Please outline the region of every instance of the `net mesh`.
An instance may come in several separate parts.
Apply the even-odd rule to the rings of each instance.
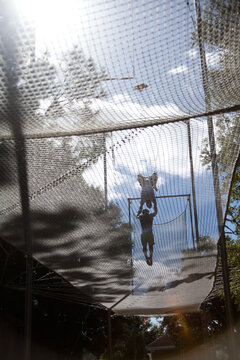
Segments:
[[[156,314],[176,311],[177,303],[182,310],[196,310],[211,290],[216,264],[216,245],[223,227],[232,176],[239,154],[239,30],[240,9],[238,1],[183,1],[167,2],[143,1],[136,6],[132,1],[75,1],[70,3],[36,4],[36,9],[25,8],[22,2],[2,2],[0,53],[0,99],[1,103],[0,146],[0,236],[23,252],[30,252],[26,242],[26,225],[32,229],[32,255],[41,263],[59,274],[77,288],[79,298],[86,296],[94,302],[109,307],[120,313]],[[141,247],[139,226],[136,216],[139,201],[130,203],[128,199],[139,198],[142,190],[137,180],[138,174],[149,177],[154,171],[158,176],[156,196],[162,197],[158,202],[158,214],[154,221],[155,240],[153,265],[149,266],[144,259]],[[129,227],[129,203],[131,221],[133,228]]]

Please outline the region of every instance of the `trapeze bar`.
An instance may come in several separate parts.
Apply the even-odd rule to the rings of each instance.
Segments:
[[[190,197],[190,194],[183,194],[181,195],[170,195],[160,196],[156,196],[156,198],[165,198],[180,197]],[[139,200],[142,198],[138,197],[133,197],[135,198],[128,198],[128,201],[135,200]]]

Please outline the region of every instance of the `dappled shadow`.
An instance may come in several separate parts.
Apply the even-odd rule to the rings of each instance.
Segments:
[[[167,283],[163,286],[159,287],[151,287],[147,290],[152,291],[163,291],[177,287],[184,283],[192,283],[199,280],[204,278],[211,279],[213,278],[214,274],[213,272],[206,272],[204,273],[197,273],[187,274],[189,275],[185,278],[172,281],[171,281]]]
[[[39,201],[31,202],[31,218],[33,249],[33,256],[42,264],[53,270],[74,286],[82,293],[93,298],[95,302],[116,302],[120,296],[124,295],[129,289],[132,272],[129,260],[131,256],[131,244],[128,226],[120,221],[120,209],[114,205],[110,205],[108,209],[104,209],[101,192],[97,190],[90,189],[87,185],[82,185],[79,196],[71,197],[70,202],[64,201],[58,196],[54,198],[50,195],[41,196]],[[5,240],[24,252],[25,248],[21,215],[19,209],[15,215],[5,216],[5,220],[0,227],[0,234]],[[59,200],[61,204],[57,206]]]

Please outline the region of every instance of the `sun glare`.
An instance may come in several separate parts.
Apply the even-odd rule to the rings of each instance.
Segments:
[[[84,2],[80,0],[15,0],[17,10],[20,15],[33,22],[35,26],[36,30],[37,38],[41,40],[54,42],[55,38],[61,39],[61,35],[68,41],[68,34],[73,33],[74,27],[78,26],[83,22],[84,8]]]

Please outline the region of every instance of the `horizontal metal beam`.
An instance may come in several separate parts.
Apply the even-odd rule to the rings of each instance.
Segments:
[[[180,197],[189,197],[192,195],[188,194],[183,194],[179,195],[170,195],[160,196],[156,196],[156,198],[165,198]],[[128,201],[135,200],[139,200],[142,198],[140,197],[135,197],[133,198],[128,198]]]

